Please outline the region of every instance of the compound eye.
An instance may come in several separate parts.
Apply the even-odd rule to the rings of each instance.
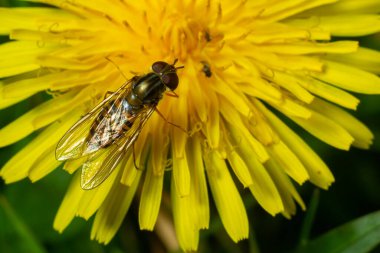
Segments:
[[[153,62],[152,69],[155,73],[159,74],[163,72],[168,69],[168,66],[169,64],[165,62],[159,61],[154,63]]]
[[[175,90],[177,88],[179,81],[179,79],[176,73],[167,73],[162,76],[162,82],[171,90]]]

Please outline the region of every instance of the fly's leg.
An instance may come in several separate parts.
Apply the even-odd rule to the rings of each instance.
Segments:
[[[165,120],[165,122],[175,127],[176,127],[185,133],[189,136],[190,136],[189,132],[185,129],[182,127],[178,125],[168,121],[160,111],[156,108],[155,107],[155,111],[159,114],[159,116]]]
[[[103,99],[105,99],[109,96],[115,93],[112,91],[107,91],[105,94]],[[118,94],[117,93],[117,95],[118,95]]]
[[[137,72],[135,71],[134,71],[129,71],[132,75],[137,76],[141,75]]]
[[[172,90],[170,91],[165,93],[165,95],[169,96],[170,97],[178,98],[179,97],[178,94],[177,94],[173,91]]]
[[[141,171],[143,170],[139,168],[136,163],[135,147],[135,143],[133,143],[133,150],[132,151],[133,155],[134,165],[136,169],[137,170],[141,170]]]

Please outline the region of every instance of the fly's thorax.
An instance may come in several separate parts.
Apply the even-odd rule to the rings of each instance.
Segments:
[[[163,93],[166,89],[166,87],[162,81],[160,76],[158,74],[154,73],[148,73],[142,77],[134,83],[132,88],[132,92],[142,103],[143,104],[148,104],[157,103],[161,98]]]
[[[141,107],[143,103],[141,99],[132,91],[133,92],[131,92],[126,95],[126,101],[128,106],[132,108],[139,108]]]

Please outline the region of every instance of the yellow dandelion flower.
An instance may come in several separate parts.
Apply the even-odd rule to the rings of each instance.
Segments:
[[[37,106],[0,130],[0,146],[10,145],[40,129],[38,136],[13,157],[0,171],[7,184],[27,177],[34,182],[42,178],[61,164],[55,158],[55,151],[58,141],[73,124],[104,98],[107,92],[116,90],[126,81],[121,73],[131,77],[150,72],[149,67],[156,61],[172,62],[176,58],[185,68],[177,71],[180,80],[177,90],[178,98],[162,97],[157,109],[171,122],[190,130],[191,136],[168,124],[157,113],[153,113],[135,142],[135,159],[130,152],[102,184],[91,190],[83,190],[80,186],[80,169],[87,157],[68,161],[62,167],[70,173],[75,173],[54,222],[55,229],[62,232],[76,215],[88,219],[95,216],[90,237],[106,244],[113,238],[128,210],[137,191],[139,196],[139,223],[141,229],[153,230],[159,214],[165,175],[171,177],[171,196],[174,224],[179,244],[183,250],[196,250],[200,231],[209,227],[209,195],[207,183],[223,224],[232,240],[237,241],[248,237],[248,218],[234,176],[244,188],[248,188],[259,204],[271,215],[281,213],[288,218],[295,213],[297,203],[304,210],[305,206],[292,183],[301,184],[308,180],[326,190],[335,179],[325,164],[300,137],[281,121],[273,111],[280,112],[319,139],[336,148],[346,150],[353,146],[366,149],[371,145],[373,135],[365,126],[340,107],[355,110],[360,101],[347,91],[370,94],[380,94],[380,53],[358,45],[358,41],[346,40],[331,41],[331,37],[355,37],[380,32],[379,1],[331,0],[262,0],[254,1],[208,0],[164,1],[92,0],[35,0],[58,8],[43,7],[0,9],[0,34],[10,36],[11,41],[0,46],[0,107],[4,108],[42,91],[48,90],[52,99]],[[135,163],[145,170],[136,170]]]

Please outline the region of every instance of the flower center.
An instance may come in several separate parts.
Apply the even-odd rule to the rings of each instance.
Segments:
[[[215,45],[216,40],[211,41],[214,38],[207,22],[204,18],[191,17],[191,16],[181,13],[172,13],[163,26],[162,33],[163,38],[167,51],[174,56],[179,58],[180,60],[184,60],[190,57],[194,59],[198,59],[202,58],[201,54],[203,53],[205,48],[211,46]],[[219,41],[222,36],[218,35]],[[217,34],[214,30],[213,34]]]
[[[193,57],[194,56],[200,53],[201,49],[205,46],[206,42],[206,29],[201,23],[190,17],[184,16],[178,13],[175,13],[170,16],[167,23],[166,21],[163,28],[163,35],[164,41],[169,42],[166,44],[171,53],[182,59],[187,58],[190,53]]]

